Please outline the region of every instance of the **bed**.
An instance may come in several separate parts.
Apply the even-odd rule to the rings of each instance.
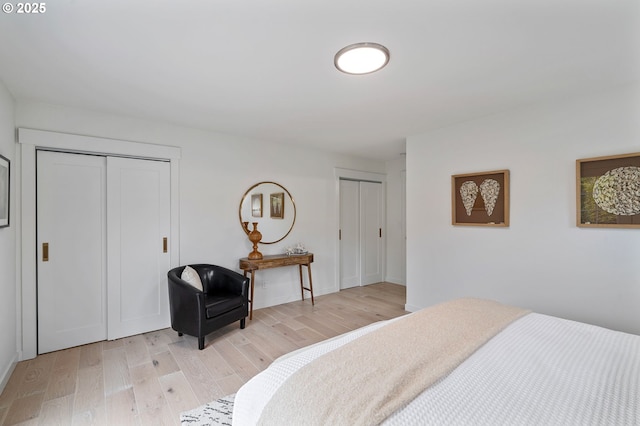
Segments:
[[[640,337],[595,326],[536,313],[486,300],[474,299],[458,299],[391,320],[377,323],[281,357],[243,386],[236,394],[233,411],[233,425],[362,425],[495,424],[568,425],[575,424],[640,425]]]

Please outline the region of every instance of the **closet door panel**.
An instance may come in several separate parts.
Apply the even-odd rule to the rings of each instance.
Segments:
[[[165,162],[109,157],[107,161],[108,217],[108,339],[114,339],[135,334],[168,327],[169,323],[168,296],[166,274],[170,267],[169,245],[170,219],[170,164]]]
[[[37,296],[38,302],[38,353],[44,353],[106,339],[106,271],[105,267],[106,251],[105,189],[106,169],[104,157],[53,152],[39,151],[37,155],[37,214],[38,254],[37,266],[38,276]]]
[[[362,277],[361,284],[364,285],[381,282],[383,278],[382,260],[383,250],[382,222],[383,218],[383,197],[382,184],[373,182],[360,182],[361,230],[361,257]]]
[[[359,196],[359,182],[346,180],[340,180],[340,256],[341,260],[340,265],[340,275],[341,277],[340,288],[344,289],[360,285],[360,219]]]

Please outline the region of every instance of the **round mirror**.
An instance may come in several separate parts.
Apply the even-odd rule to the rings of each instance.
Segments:
[[[253,229],[252,222],[258,222],[257,228],[262,235],[261,244],[272,244],[283,240],[291,231],[295,222],[296,214],[296,209],[294,201],[287,189],[277,183],[266,181],[257,183],[248,189],[241,200],[239,208],[239,219],[245,233]],[[248,222],[248,229],[243,225]]]

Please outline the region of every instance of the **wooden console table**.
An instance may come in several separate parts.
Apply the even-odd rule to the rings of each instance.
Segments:
[[[256,260],[251,260],[246,257],[239,260],[239,267],[244,273],[245,278],[250,271],[250,314],[249,319],[252,319],[255,273],[256,270],[298,265],[300,276],[300,284],[303,302],[304,300],[304,290],[310,291],[312,304],[314,306],[314,299],[312,283],[311,264],[314,261],[312,252],[302,255],[265,255],[262,259]],[[308,274],[309,287],[304,287],[303,278],[302,266],[306,266]]]

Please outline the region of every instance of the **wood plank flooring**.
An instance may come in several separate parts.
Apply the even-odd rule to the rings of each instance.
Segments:
[[[377,321],[404,315],[405,287],[388,283],[380,283],[317,297],[315,307],[307,300],[256,310],[252,321],[247,320],[247,327],[241,331],[237,322],[207,336],[203,351],[197,350],[197,339],[189,336],[179,337],[171,328],[111,341],[105,341],[41,355],[34,359],[18,363],[0,399],[0,425],[179,425],[180,413],[237,391],[245,382],[264,369],[276,358],[286,353]]]

